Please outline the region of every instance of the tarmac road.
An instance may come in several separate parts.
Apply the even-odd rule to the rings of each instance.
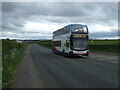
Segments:
[[[104,57],[99,58],[91,57],[93,56],[82,58],[83,57],[77,58],[72,58],[66,57],[52,53],[51,49],[46,48],[42,46],[35,44],[31,44],[29,47],[29,51],[35,68],[33,69],[31,69],[29,68],[30,73],[32,71],[32,73],[28,76],[30,76],[29,79],[32,79],[31,84],[33,84],[34,85],[30,87],[52,88],[117,88],[118,86],[118,66],[117,62],[116,58],[113,58],[114,61],[116,61],[116,62],[108,61],[106,57],[103,61]],[[16,78],[15,86],[13,87],[21,87],[23,88],[28,87],[29,89],[30,85],[26,86],[27,81],[30,83],[31,82],[25,79],[23,75],[23,79],[21,79],[20,72],[21,74],[21,71],[17,71],[19,72]],[[22,80],[25,80],[25,84],[20,86],[20,82],[24,82]],[[36,70],[37,74],[36,75],[33,71]],[[33,67],[32,65],[30,66],[29,64],[29,67]],[[25,64],[26,67],[23,68],[25,68],[28,66]],[[30,61],[26,61],[26,63],[28,62]],[[100,59],[102,58],[102,60]],[[22,68],[21,70],[23,70]],[[27,79],[27,76],[26,77]],[[33,78],[34,77],[36,78]],[[36,85],[38,86],[35,86]]]

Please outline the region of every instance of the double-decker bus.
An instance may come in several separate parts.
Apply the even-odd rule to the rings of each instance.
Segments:
[[[88,35],[88,27],[86,25],[76,24],[70,24],[58,30],[53,32],[52,43],[52,49],[53,53],[55,53],[71,56],[88,56],[89,54],[88,39],[89,38]]]

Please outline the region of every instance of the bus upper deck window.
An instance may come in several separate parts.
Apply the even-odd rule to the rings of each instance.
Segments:
[[[84,33],[88,33],[87,28],[86,26],[74,25],[73,27],[72,25],[72,30],[73,32]]]
[[[84,27],[82,28],[84,33],[87,33],[87,29],[88,28]]]
[[[76,29],[75,32],[78,32],[83,33],[84,32],[83,29]]]

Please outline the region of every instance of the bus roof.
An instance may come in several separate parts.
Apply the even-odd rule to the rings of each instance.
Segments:
[[[68,24],[71,25],[76,25],[85,26],[87,25],[79,24]]]

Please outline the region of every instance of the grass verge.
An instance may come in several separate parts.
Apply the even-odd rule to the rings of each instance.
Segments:
[[[14,81],[14,77],[15,73],[17,67],[21,61],[24,54],[24,51],[27,46],[27,44],[23,43],[18,43],[13,41],[7,40],[3,40],[2,43],[2,88],[11,88],[12,85]]]
[[[91,52],[105,52],[116,53],[120,53],[119,44],[120,40],[95,40],[93,41],[89,41],[89,48]]]

